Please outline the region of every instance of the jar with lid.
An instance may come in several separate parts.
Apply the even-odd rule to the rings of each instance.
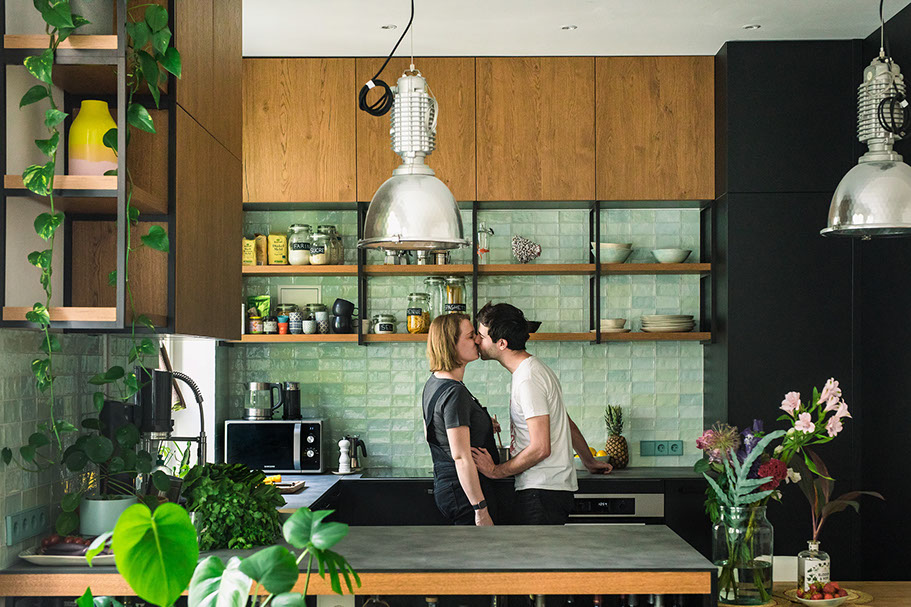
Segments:
[[[338,252],[337,231],[335,226],[331,225],[318,225],[318,233],[326,235],[328,240],[327,244],[328,262],[331,265],[338,265],[340,262]]]
[[[445,281],[442,277],[432,276],[424,280],[425,289],[429,293],[430,299],[431,320],[443,314],[446,297],[445,285]]]
[[[291,313],[295,312],[299,312],[299,307],[295,304],[289,303],[284,304],[280,304],[275,307],[275,312],[276,316],[282,316],[280,315],[290,316]]]
[[[465,277],[451,276],[445,279],[445,292],[444,313],[465,313],[467,308],[466,303],[466,298]]]
[[[295,224],[290,226],[288,236],[288,258],[290,265],[310,265],[310,260],[311,232],[310,226],[305,224]]]
[[[428,332],[430,321],[430,294],[422,292],[415,292],[408,295],[407,314],[407,329],[410,334],[422,334]]]
[[[311,265],[326,265],[330,264],[331,247],[329,235],[321,233],[312,234],[311,245],[309,253],[309,261]]]
[[[396,319],[394,315],[388,314],[377,314],[373,316],[373,329],[374,334],[392,334],[396,333]]]
[[[278,334],[278,322],[276,316],[269,316],[264,318],[263,325],[263,332],[266,334]]]

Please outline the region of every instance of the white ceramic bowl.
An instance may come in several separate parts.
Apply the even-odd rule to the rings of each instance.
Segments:
[[[616,248],[620,248],[631,249],[633,243],[600,243],[600,247],[602,250],[607,249]],[[590,244],[593,250],[596,244],[596,243],[590,240]]]
[[[691,250],[678,249],[672,248],[665,249],[656,249],[652,250],[652,253],[659,263],[681,263],[690,255]]]
[[[797,597],[796,594],[791,597],[789,593],[788,597],[803,604],[813,607],[836,607],[848,600],[848,596],[838,597],[830,599],[813,600]]]
[[[611,318],[609,319],[601,319],[600,323],[602,328],[623,328],[626,322],[626,318]]]
[[[600,251],[600,262],[609,264],[614,263],[624,263],[631,253],[631,249],[621,248],[602,248]]]

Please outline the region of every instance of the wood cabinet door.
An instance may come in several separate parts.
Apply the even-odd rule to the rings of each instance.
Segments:
[[[177,114],[176,236],[172,240],[175,257],[175,333],[228,339],[240,339],[240,305],[242,301],[241,252],[242,216],[241,191],[241,162],[191,117],[178,107]]]
[[[214,43],[215,31],[213,0],[176,0],[174,4],[175,10],[174,20],[175,26],[174,44],[181,54],[181,78],[177,80],[177,103],[200,123],[207,126],[211,124],[221,106],[214,94],[214,82],[215,64]]]
[[[243,165],[245,202],[351,202],[355,200],[356,178],[355,149],[355,114],[357,107],[357,88],[355,84],[355,59],[317,58],[249,58],[244,60]]]
[[[242,28],[242,11],[241,0],[215,0],[213,10],[214,20],[218,28],[213,39],[213,49],[217,62],[213,67],[213,93],[216,104],[211,133],[237,158],[241,159],[242,155],[243,85]]]
[[[476,59],[477,117],[477,180],[478,200],[593,200],[595,196],[595,124],[594,57],[516,57],[512,58],[480,57]]]
[[[476,196],[475,133],[475,58],[415,58],[415,66],[427,80],[431,91],[438,101],[439,116],[435,151],[427,158],[427,163],[447,186],[458,201],[473,201]],[[390,114],[379,117],[358,110],[357,115],[357,197],[359,201],[370,201],[378,187],[391,176],[392,170],[401,164],[401,158],[392,151],[390,141]],[[384,58],[358,58],[356,62],[357,89],[373,77],[383,62]],[[410,58],[392,58],[380,78],[392,86],[409,66]],[[370,102],[378,98],[379,93],[373,90],[368,98]]]
[[[600,57],[596,59],[597,111],[597,196],[599,200],[714,200],[714,69],[712,56],[676,56],[672,57]]]

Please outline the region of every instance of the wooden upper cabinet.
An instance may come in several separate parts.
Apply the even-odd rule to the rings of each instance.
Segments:
[[[244,184],[244,202],[350,202],[355,200],[356,189],[355,132],[355,114],[357,110],[357,91],[354,59],[318,58],[248,58],[244,60],[243,162]]]
[[[214,39],[214,11],[213,0],[175,0],[175,28],[174,43],[181,55],[181,77],[177,82],[177,103],[201,124],[206,125],[211,123],[217,111],[213,74],[215,70]]]
[[[477,184],[478,200],[595,200],[595,61],[593,57],[528,57],[502,58],[476,58],[477,115]]]
[[[216,113],[212,118],[212,125],[203,125],[239,160],[242,156],[242,126],[243,104],[242,96],[243,86],[242,27],[242,11],[241,0],[213,0],[213,10],[214,22],[218,28],[214,35],[213,46],[214,57],[218,60],[220,69],[213,72],[213,94],[216,101]]]
[[[713,56],[676,57],[600,57],[596,59],[597,109],[597,196],[599,200],[714,200],[714,85]]]
[[[439,117],[437,128],[436,150],[425,160],[439,178],[444,182],[457,200],[471,201],[476,199],[475,134],[475,58],[415,58],[415,65],[425,78],[439,105]],[[401,164],[401,158],[392,151],[390,143],[390,114],[378,117],[357,110],[357,197],[359,201],[370,201],[377,188],[392,175],[392,170]],[[374,76],[383,62],[384,58],[360,58],[356,60],[357,89]],[[395,58],[389,62],[380,78],[392,86],[409,66],[410,58]],[[367,98],[371,103],[380,96],[374,89]]]

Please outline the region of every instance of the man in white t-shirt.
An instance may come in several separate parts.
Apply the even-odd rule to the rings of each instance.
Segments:
[[[567,414],[563,401],[561,385],[555,373],[545,364],[524,349],[529,336],[526,320],[521,310],[505,303],[493,305],[489,303],[478,312],[477,342],[481,359],[496,360],[512,373],[510,405],[511,438],[510,459],[496,466],[485,449],[473,449],[473,457],[480,472],[491,478],[502,478],[514,475],[517,500],[517,516],[520,524],[564,524],[567,520],[578,485],[573,460],[574,449],[588,470],[599,474],[612,471],[611,465],[594,459],[582,434]]]

